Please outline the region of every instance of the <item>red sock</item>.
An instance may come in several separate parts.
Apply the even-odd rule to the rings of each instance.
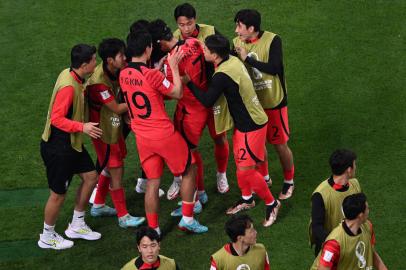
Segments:
[[[265,204],[270,204],[273,200],[274,202],[274,198],[262,176],[258,171],[254,169],[249,169],[251,170],[241,171],[243,172],[242,177],[245,178],[248,183],[250,183],[251,189],[252,190],[263,200],[264,200]]]
[[[154,229],[158,227],[159,227],[158,217],[158,213],[146,213],[146,215],[148,226]]]
[[[193,217],[193,214],[194,202],[188,202],[182,201],[182,215],[188,217]]]
[[[225,141],[224,144],[219,144],[221,145],[215,144],[215,157],[217,165],[217,171],[220,173],[225,173],[227,169],[227,167],[229,156],[229,146],[228,141]]]
[[[204,189],[203,169],[203,163],[202,158],[199,152],[197,151],[193,151],[192,154],[195,160],[197,166],[196,185],[198,191],[203,191]]]
[[[245,174],[247,174],[246,171],[237,170],[236,174],[237,178],[238,185],[240,189],[242,196],[251,196],[252,194],[251,186],[250,185],[249,180],[250,182],[250,177]]]
[[[98,181],[97,190],[94,202],[94,204],[105,204],[105,200],[108,192],[109,192],[109,187],[111,179],[111,178],[106,176],[100,173]]]
[[[293,180],[294,178],[294,165],[292,165],[292,166],[289,170],[285,170],[284,173],[284,179],[287,180]]]
[[[268,175],[269,175],[268,164],[268,160],[263,161],[265,162],[260,163],[259,167],[258,165],[257,168],[258,172],[264,177]]]
[[[123,188],[121,188],[114,190],[110,190],[110,193],[115,209],[116,207],[117,215],[119,218],[128,214],[128,212],[126,206],[125,193]]]

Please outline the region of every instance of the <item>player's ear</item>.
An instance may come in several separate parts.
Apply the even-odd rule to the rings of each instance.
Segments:
[[[255,30],[254,26],[249,26],[251,27],[247,27],[249,28],[247,29],[250,33],[254,33],[255,31]]]

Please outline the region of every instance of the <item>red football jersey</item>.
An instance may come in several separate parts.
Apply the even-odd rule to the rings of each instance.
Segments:
[[[149,69],[144,63],[129,63],[128,67],[122,70],[119,77],[120,85],[129,109],[129,114],[131,118],[131,128],[136,135],[147,139],[158,140],[169,136],[174,133],[174,126],[172,122],[165,111],[164,96],[170,93],[173,89],[173,84],[165,78],[165,77],[160,71],[153,69]]]
[[[207,90],[207,79],[205,65],[205,61],[203,49],[198,39],[192,38],[188,38],[178,42],[178,50],[182,50],[184,54],[183,58],[179,64],[179,72],[181,76],[188,74],[194,84],[201,89]],[[184,103],[189,106],[203,106],[194,96],[191,92],[186,85],[183,84],[184,93],[182,99],[179,101]],[[169,81],[173,82],[173,76],[168,63],[167,58],[164,63],[164,71]],[[176,47],[169,53],[173,54]]]

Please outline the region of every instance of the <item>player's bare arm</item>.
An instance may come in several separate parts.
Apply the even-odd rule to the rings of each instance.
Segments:
[[[128,111],[128,107],[127,107],[126,103],[118,103],[114,100],[112,100],[112,101],[105,104],[105,106],[107,106],[109,110],[113,111],[115,113],[120,115]]]
[[[373,262],[374,268],[376,268],[378,270],[386,270],[388,269],[379,255],[376,251],[374,251],[373,258]]]

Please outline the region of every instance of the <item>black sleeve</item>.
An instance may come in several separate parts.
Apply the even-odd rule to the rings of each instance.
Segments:
[[[210,84],[215,70],[214,65],[213,63],[205,61],[205,67],[206,73],[207,83]]]
[[[210,84],[207,91],[204,91],[200,89],[194,84],[190,81],[187,85],[189,89],[190,89],[192,93],[205,107],[209,108],[213,106],[225,89],[231,88],[235,82],[229,77],[225,73],[219,72],[214,75]]]
[[[180,270],[180,269],[177,263],[175,261],[176,270]]]
[[[214,29],[214,33],[217,35],[222,35],[215,27]]]
[[[268,61],[267,63],[258,61],[253,59],[252,57],[247,57],[245,61],[246,63],[262,72],[274,75],[282,73],[283,67],[282,47],[282,43],[281,38],[277,35],[276,35],[273,40],[270,47],[269,52],[269,56]]]
[[[325,208],[324,203],[322,197],[320,193],[314,193],[311,200],[312,205],[311,216],[312,221],[311,228],[313,237],[314,237],[317,254],[326,238],[328,236],[328,232],[324,229],[325,215]]]

